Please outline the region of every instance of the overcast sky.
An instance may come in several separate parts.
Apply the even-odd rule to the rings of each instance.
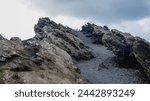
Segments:
[[[34,32],[33,28],[34,26],[37,22],[39,18],[44,17],[48,17],[58,23],[62,23],[63,24],[71,27],[75,29],[79,29],[82,25],[86,23],[86,22],[95,23],[102,26],[106,25],[111,28],[115,28],[120,30],[124,32],[129,32],[136,36],[140,36],[150,41],[150,0],[0,0],[0,32],[4,37],[9,38],[13,36],[17,36],[23,39],[25,39],[30,38],[34,36]]]

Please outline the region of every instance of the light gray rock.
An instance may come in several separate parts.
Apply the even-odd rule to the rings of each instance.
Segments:
[[[82,41],[77,38],[72,35],[74,34],[65,33],[65,36],[62,30],[61,30],[56,29],[57,27],[62,28],[55,24],[55,23],[49,26],[53,28],[54,33],[49,30],[44,24],[49,25],[49,23],[46,19],[44,22],[40,20],[40,22],[39,27],[44,26],[43,30],[46,36],[42,36],[42,34],[38,32],[35,37],[27,40],[21,41],[21,39],[14,37],[9,40],[2,38],[0,40],[0,83],[8,83],[12,84],[13,83],[34,84],[44,83],[48,84],[52,84],[54,83],[59,84],[63,83],[66,84],[75,83],[73,84],[80,83],[86,83],[86,82],[81,75],[77,72],[78,70],[74,63],[73,62],[71,56],[64,50],[58,47],[59,45],[61,46],[65,45],[70,49],[69,47],[71,47],[71,51],[75,52],[76,54],[76,50],[81,47],[83,45]],[[69,42],[63,40],[65,40],[71,41]],[[81,52],[81,57],[82,55],[82,50]],[[78,53],[77,57],[79,55],[79,51]],[[80,44],[81,46],[77,46]],[[58,37],[63,37],[61,38]],[[67,38],[65,39],[62,38]],[[78,42],[76,43],[73,42]]]
[[[63,83],[67,84],[74,83],[85,83],[85,81],[79,73],[77,72],[78,70],[74,63],[73,62],[71,56],[64,50],[56,46],[55,44],[51,43],[45,39],[43,40],[37,40],[36,38],[32,38],[27,40],[22,41],[18,38],[11,38],[11,40],[3,39],[0,40],[0,83],[8,83],[12,84],[16,83],[31,84],[39,84],[44,83],[51,84],[55,83],[59,84]]]
[[[49,42],[47,43],[51,43],[68,52],[72,57],[78,61],[79,60],[85,59],[86,60],[90,59],[94,57],[94,55],[91,50],[87,48],[82,41],[78,38],[72,33],[74,31],[71,28],[65,27],[64,26],[60,24],[56,24],[56,23],[47,18],[41,18],[43,19],[39,19],[38,23],[35,26],[35,30],[36,36],[34,37],[42,41],[44,41],[42,40]]]

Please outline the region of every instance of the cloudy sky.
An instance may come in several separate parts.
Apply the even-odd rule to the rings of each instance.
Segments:
[[[150,0],[0,0],[0,32],[4,37],[9,38],[13,36],[17,36],[23,39],[26,39],[34,36],[34,32],[33,28],[34,26],[37,22],[39,18],[44,17],[48,17],[58,23],[62,23],[63,24],[71,27],[75,29],[80,29],[82,25],[86,23],[86,22],[95,23],[102,26],[106,25],[111,28],[115,28],[120,30],[124,32],[129,32],[136,36],[139,36],[144,38],[150,41]]]

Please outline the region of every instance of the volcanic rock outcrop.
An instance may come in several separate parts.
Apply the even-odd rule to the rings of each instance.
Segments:
[[[81,33],[70,28],[56,23],[52,21],[48,18],[41,18],[38,22],[34,27],[35,33],[35,37],[26,40],[22,40],[17,37],[13,37],[9,40],[0,35],[0,83],[19,83],[28,84],[37,83],[35,84],[44,83],[58,83],[56,84],[63,83],[86,83],[85,79],[81,76],[79,68],[76,67],[76,63],[82,60],[89,60],[95,57],[97,55],[92,52],[93,50],[84,44],[82,40],[77,37],[77,33]],[[147,77],[149,81],[150,79],[150,43],[142,38],[132,36],[131,34],[121,32],[115,29],[110,30],[107,26],[102,27],[94,24],[87,23],[86,25],[82,26],[82,31],[86,36],[91,38],[95,44],[100,44],[106,46],[110,51],[113,56],[116,56],[116,61],[122,67],[129,68],[133,68],[141,70]],[[104,57],[99,57],[102,58]]]
[[[127,68],[138,68],[146,74],[150,81],[150,54],[149,56],[150,50],[150,43],[147,41],[141,38],[132,36],[130,33],[124,33],[115,29],[109,30],[110,29],[106,26],[102,27],[94,24],[87,23],[86,25],[82,26],[82,30],[81,31],[85,34],[87,34],[87,37],[91,37],[92,41],[97,43],[100,44],[107,46],[109,50],[110,50],[115,54],[117,58],[117,62],[121,65]]]
[[[110,32],[107,26],[101,27],[102,26],[98,26],[94,24],[87,23],[86,25],[82,26],[82,30],[81,31],[85,34],[87,34],[87,37],[91,37],[93,39],[93,43],[100,44],[104,44],[102,42],[102,38],[104,34],[109,33],[110,33]]]
[[[68,52],[74,59],[78,61],[83,59],[86,60],[90,59],[94,57],[94,55],[90,49],[86,47],[82,41],[73,34],[73,30],[60,24],[56,24],[56,23],[52,21],[47,18],[43,18],[38,20],[40,21],[35,25],[34,29],[35,29],[36,36],[34,37],[40,41],[45,41],[49,43],[51,43]]]
[[[41,18],[43,19],[39,19],[39,21],[37,25],[35,25],[35,33],[36,33],[35,37],[27,40],[22,41],[22,40],[16,37],[14,37],[9,40],[4,38],[0,35],[0,83],[28,83],[26,84],[35,83],[85,83],[85,81],[81,76],[78,71],[80,71],[78,69],[73,62],[73,59],[79,61],[77,60],[88,59],[93,58],[94,56],[90,49],[86,47],[82,41],[75,36],[72,32],[73,30],[60,24],[57,24],[47,18]]]
[[[0,83],[83,83],[82,77],[76,72],[77,67],[74,64],[69,54],[63,50],[53,44],[48,43],[45,41],[40,42],[36,41],[26,40],[28,41],[22,41],[14,40],[14,38],[11,39],[13,40],[1,39],[0,42]]]

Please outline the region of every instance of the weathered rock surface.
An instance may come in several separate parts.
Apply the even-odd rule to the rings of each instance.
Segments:
[[[136,62],[134,57],[131,53],[132,49],[132,45],[127,41],[125,36],[123,35],[125,34],[115,29],[112,29],[110,33],[107,33],[103,35],[102,41],[104,45],[108,47],[108,49],[109,49],[117,56],[117,60],[119,64],[125,67],[131,68],[132,67],[136,68],[138,67],[134,65],[138,63]]]
[[[150,79],[150,43],[147,41],[138,37],[136,37],[134,42],[133,43],[132,51],[133,50],[132,52],[137,60],[141,65],[143,67],[144,71],[149,79]]]
[[[41,18],[43,19],[39,19],[38,23],[36,24],[34,28],[35,30],[36,36],[34,37],[40,41],[45,41],[49,43],[51,43],[68,52],[74,59],[78,60],[82,60],[82,59],[86,60],[90,59],[94,57],[94,55],[90,49],[86,47],[82,41],[74,35],[72,29],[71,29],[60,24],[57,24],[49,19],[50,18]]]
[[[110,33],[110,32],[107,26],[101,27],[102,26],[98,26],[94,24],[87,23],[86,25],[82,26],[82,30],[81,31],[85,34],[87,34],[87,37],[91,37],[93,39],[93,43],[100,44],[104,44],[102,42],[102,38],[104,34],[109,33]]]
[[[48,83],[84,83],[83,79],[82,78],[76,71],[77,67],[73,64],[71,56],[66,52],[53,44],[48,43],[45,41],[38,42],[37,40],[33,40],[31,39],[21,42],[20,42],[19,38],[12,38],[11,40],[3,39],[0,40],[0,83]]]
[[[144,77],[146,76],[142,74],[144,73],[140,71],[142,70],[131,68],[124,68],[121,66],[119,66],[115,60],[115,56],[112,51],[108,50],[107,47],[103,46],[104,45],[96,44],[92,43],[92,40],[81,32],[76,34],[78,35],[78,37],[87,45],[93,49],[93,51],[96,55],[96,57],[92,59],[88,60],[81,61],[77,63],[77,67],[80,68],[81,75],[82,75],[87,79],[89,83],[104,84],[139,84],[148,83],[147,80],[148,79]]]
[[[106,46],[108,44],[109,46],[107,47],[111,46],[112,50],[116,55],[118,59],[119,62],[127,67],[138,68],[144,71],[145,71],[145,72],[149,79],[150,76],[149,73],[150,75],[149,69],[150,71],[150,63],[149,65],[150,58],[149,54],[150,50],[150,43],[143,39],[138,37],[134,37],[129,34],[120,32],[116,30],[115,31],[115,32],[114,31],[113,29],[109,35],[109,37],[107,37],[107,34],[103,36],[103,42]],[[110,39],[110,35],[111,37],[113,39]],[[114,33],[116,33],[118,34],[116,34],[114,35]]]
[[[94,58],[94,56],[90,49],[85,46],[83,42],[79,39],[71,32],[75,31],[70,28],[66,27],[65,27],[52,21],[51,21],[47,18],[42,18],[42,20],[41,18],[36,26],[35,24],[35,29],[36,35],[35,37],[27,40],[22,41],[22,40],[16,37],[14,37],[9,40],[8,40],[4,38],[0,35],[0,83],[28,83],[26,84],[35,83],[85,83],[85,81],[78,72],[78,68],[74,65],[72,58],[72,57],[77,60]]]
[[[105,27],[98,26],[93,24],[89,24],[89,23],[82,27],[82,32],[83,32],[92,38],[94,41],[104,45],[108,47],[108,49],[112,51],[116,56],[117,58],[117,62],[124,67],[129,68],[138,68],[145,72],[150,81],[150,55],[149,57],[150,49],[150,43],[143,39],[138,37],[134,37],[130,34],[128,33],[124,33],[115,29],[112,29],[110,32],[109,28]],[[96,36],[95,32],[96,34],[97,32],[100,37]],[[97,29],[99,30],[94,30]]]
[[[85,83],[85,81],[79,73],[79,69],[75,66],[74,62],[82,60],[88,60],[95,57],[91,49],[86,46],[74,33],[80,33],[70,28],[54,22],[47,18],[41,18],[37,23],[34,28],[36,36],[32,38],[24,41],[17,37],[14,37],[9,40],[0,35],[0,83],[59,83]],[[150,54],[149,56],[150,48],[150,43],[145,40],[138,37],[134,37],[130,34],[121,32],[115,29],[110,30],[107,26],[102,27],[97,25],[88,23],[82,27],[82,32],[92,39],[97,45],[93,44],[92,45],[95,49],[101,50],[95,46],[101,44],[107,46],[110,51],[111,55],[116,57],[117,62],[121,65],[120,67],[132,68],[132,70],[136,69],[140,70],[145,73],[150,81]],[[108,52],[100,52],[102,57],[97,57],[100,59],[104,59],[104,53]],[[103,63],[100,67],[106,67]],[[97,50],[96,53],[100,53]],[[106,49],[101,49],[102,50]],[[98,62],[99,65],[99,61]]]

